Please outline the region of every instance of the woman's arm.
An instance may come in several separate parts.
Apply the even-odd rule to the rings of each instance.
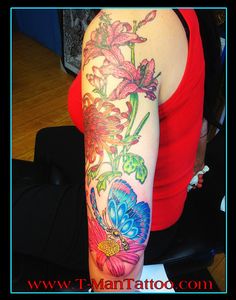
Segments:
[[[195,177],[198,172],[203,170],[205,165],[205,157],[207,144],[208,138],[208,124],[207,120],[203,118],[201,132],[199,140],[198,145],[194,167],[193,173]],[[203,174],[199,174],[198,177],[198,181],[196,185],[191,183],[190,184],[190,188],[196,189],[197,188],[202,188],[203,182]]]
[[[203,119],[202,124],[201,132],[199,140],[195,163],[194,168],[194,174],[195,174],[202,170],[205,164],[205,156],[207,143],[208,131],[208,124],[207,120]]]
[[[131,281],[140,279],[143,263],[144,251],[148,240],[151,222],[153,181],[158,152],[159,136],[158,97],[160,73],[155,46],[157,21],[158,16],[156,10],[107,10],[101,12],[92,22],[86,32],[83,43],[82,82],[84,125],[85,130],[86,188],[89,241],[89,256],[90,276],[95,291],[131,291],[134,287]]]

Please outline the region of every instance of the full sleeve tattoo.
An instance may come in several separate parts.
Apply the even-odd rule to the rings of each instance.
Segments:
[[[83,93],[83,107],[85,134],[86,185],[88,212],[89,240],[89,250],[95,264],[100,271],[115,277],[127,276],[140,259],[140,255],[145,249],[150,228],[151,217],[150,206],[136,191],[136,186],[131,184],[128,179],[130,176],[141,185],[145,184],[149,171],[144,158],[132,148],[142,141],[142,132],[150,118],[151,111],[145,112],[139,111],[139,99],[142,94],[142,101],[157,101],[158,77],[161,73],[156,72],[155,60],[145,58],[145,53],[140,61],[136,61],[136,49],[148,39],[139,35],[139,29],[144,26],[148,26],[156,17],[156,11],[152,10],[141,21],[125,22],[113,20],[109,14],[102,11],[99,15],[99,22],[95,30],[90,32],[89,37],[84,46],[83,57],[83,70],[85,74],[84,84],[93,88]],[[105,197],[105,207],[99,208],[100,197]],[[122,52],[125,47],[131,55],[129,61]],[[115,84],[109,84],[112,79],[116,79]]]

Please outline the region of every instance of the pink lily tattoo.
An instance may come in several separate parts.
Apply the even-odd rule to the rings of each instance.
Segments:
[[[150,116],[150,112],[147,112],[140,121],[136,128],[133,128],[138,110],[139,95],[144,94],[146,99],[153,101],[157,99],[158,77],[161,73],[156,74],[154,58],[149,60],[145,58],[140,61],[138,66],[135,65],[135,48],[140,43],[145,43],[147,39],[138,35],[137,32],[141,27],[154,20],[156,16],[156,10],[151,10],[142,21],[133,21],[133,26],[127,22],[122,22],[117,20],[113,22],[109,14],[102,12],[99,17],[100,21],[98,26],[95,30],[91,32],[90,39],[85,45],[84,54],[84,67],[94,59],[98,57],[104,58],[100,65],[92,65],[92,74],[86,74],[86,78],[93,88],[92,93],[86,93],[83,98],[83,111],[86,116],[85,126],[86,136],[85,147],[87,163],[86,164],[87,185],[89,185],[92,179],[97,179],[97,190],[98,194],[103,190],[105,191],[109,182],[114,179],[121,176],[123,172],[129,175],[134,174],[136,180],[143,184],[147,177],[148,171],[143,158],[136,154],[130,152],[130,148],[139,142],[141,136],[140,132]],[[124,99],[128,107],[128,111],[122,111],[115,105],[115,101]],[[107,92],[109,81],[112,77],[119,79],[120,81],[112,91]],[[129,61],[123,56],[122,49],[124,46],[130,48],[131,60]],[[109,164],[111,169],[101,174],[100,172],[102,164]],[[109,160],[104,162],[104,152]],[[97,98],[91,94],[97,94]],[[125,100],[129,96],[129,100]]]

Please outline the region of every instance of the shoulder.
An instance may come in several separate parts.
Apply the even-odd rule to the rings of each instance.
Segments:
[[[162,67],[165,67],[170,58],[172,58],[171,65],[183,51],[184,46],[186,54],[187,42],[185,31],[181,22],[175,12],[171,9],[159,9],[155,10],[143,9],[108,9],[106,10],[101,10],[99,14],[93,19],[86,30],[83,42],[83,47],[85,47],[88,41],[94,40],[97,43],[101,43],[106,39],[106,35],[110,35],[110,40],[113,38],[127,38],[127,44],[134,31],[139,35],[140,41],[139,45],[141,46],[141,39],[145,39],[145,43],[142,43],[142,47],[140,47],[140,51],[147,51],[151,56],[156,58]]]
[[[155,10],[139,9],[108,9],[106,10],[101,10],[99,14],[95,17],[89,25],[85,33],[83,41],[83,48],[89,47],[95,43],[103,48],[103,43],[109,41],[111,42],[115,40],[115,43],[120,43],[119,45],[127,44],[134,41],[140,44],[140,51],[147,51],[152,57],[157,58],[160,64],[164,59],[163,66],[166,64],[166,58],[169,56],[173,57],[174,51],[186,40],[185,32],[181,22],[175,13],[172,9],[159,9]],[[139,39],[131,39],[135,32]],[[145,44],[141,42],[145,40]]]
[[[102,20],[106,20],[111,22],[117,24],[118,21],[128,23],[132,26],[135,21],[136,24],[141,23],[142,27],[140,30],[141,31],[147,32],[153,36],[153,39],[156,38],[164,37],[172,33],[177,32],[181,28],[181,24],[178,18],[172,9],[159,9],[155,10],[143,9],[108,9],[104,10],[101,10],[94,18],[89,25],[86,31],[85,35],[85,39],[88,38],[89,33],[98,27]],[[148,25],[148,29],[146,29],[147,26],[143,26],[149,23]]]

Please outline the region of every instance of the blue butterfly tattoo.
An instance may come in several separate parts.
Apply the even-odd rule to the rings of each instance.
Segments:
[[[142,201],[137,203],[137,196],[131,187],[126,181],[118,179],[114,181],[110,189],[108,197],[108,219],[106,209],[103,210],[101,215],[98,210],[94,188],[91,189],[90,196],[90,200],[94,214],[101,227],[105,230],[107,234],[109,239],[120,239],[122,246],[124,250],[129,250],[129,245],[126,238],[132,239],[136,241],[141,244],[146,240],[148,234],[150,222],[150,208],[147,202]]]

